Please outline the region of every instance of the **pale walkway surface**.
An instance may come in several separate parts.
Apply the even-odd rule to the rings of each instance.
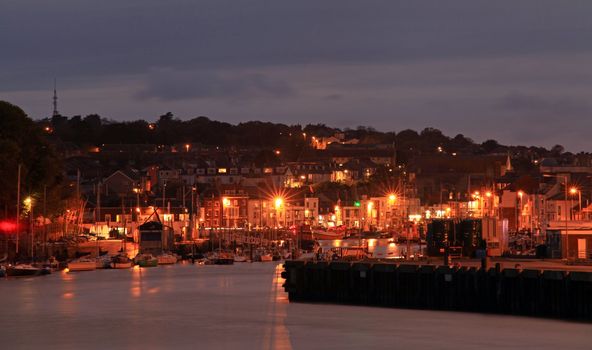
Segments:
[[[344,306],[335,305],[289,304],[281,287],[280,268],[274,263],[254,263],[229,266],[197,266],[183,265],[131,270],[101,270],[78,273],[57,273],[51,276],[14,280],[0,280],[0,348],[7,349],[293,349],[502,349],[590,349],[592,345],[592,325],[560,321],[504,316]]]

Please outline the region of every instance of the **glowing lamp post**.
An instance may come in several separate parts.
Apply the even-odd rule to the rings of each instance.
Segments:
[[[523,205],[523,200],[524,192],[521,190],[520,189],[517,193],[519,198],[519,208],[517,211],[517,232],[520,228],[522,223]]]
[[[229,208],[231,204],[230,199],[226,197],[225,196],[222,200],[223,209],[222,212],[223,217],[226,219],[226,227],[229,227],[230,225],[229,215],[227,211],[227,208]]]
[[[279,197],[276,197],[274,200],[274,204],[276,212],[276,225],[274,226],[278,227],[279,225],[279,221],[278,217],[280,212],[281,207],[283,206],[284,202],[283,198]]]
[[[487,199],[487,216],[491,216],[492,215],[493,205],[492,197],[492,193],[491,191],[487,191],[486,190],[485,195]]]
[[[578,188],[574,187],[571,187],[569,191],[572,196],[578,194],[578,209],[581,213],[582,207],[581,209],[582,203],[581,196],[581,192]],[[572,220],[575,219],[575,212],[572,219]],[[570,213],[573,209],[573,205],[572,208],[570,211]]]
[[[391,194],[388,196],[388,200],[390,207],[390,226],[392,227],[394,224],[394,205],[396,201],[397,197],[395,194]]]

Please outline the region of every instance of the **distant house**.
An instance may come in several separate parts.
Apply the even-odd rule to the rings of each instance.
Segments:
[[[141,178],[138,171],[134,169],[130,169],[126,170],[118,170],[106,178],[103,182],[106,194],[116,194],[120,196],[127,196],[133,193],[135,188],[139,187]]]
[[[174,169],[170,167],[163,167],[158,170],[158,183],[162,186],[164,182],[178,181],[181,177],[180,178],[181,173],[178,169]]]

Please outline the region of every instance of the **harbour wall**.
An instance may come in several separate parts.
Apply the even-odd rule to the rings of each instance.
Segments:
[[[345,262],[285,261],[283,275],[285,279],[284,289],[288,293],[290,302],[313,302],[403,308],[491,313],[592,321],[592,272],[550,270],[485,268],[465,267],[455,268],[447,266],[362,262],[351,263]]]

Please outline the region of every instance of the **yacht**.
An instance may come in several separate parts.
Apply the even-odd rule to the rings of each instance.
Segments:
[[[18,264],[13,266],[8,266],[6,269],[6,275],[10,277],[29,276],[35,276],[49,274],[52,272],[49,268],[43,268],[35,267],[29,264]]]
[[[177,263],[178,258],[174,255],[169,253],[164,253],[162,254],[157,256],[158,264],[158,265],[173,264]]]
[[[96,269],[97,267],[97,263],[95,259],[88,258],[84,257],[81,258],[77,259],[76,259],[69,262],[67,267],[70,272],[77,271],[91,271]]]
[[[156,267],[158,264],[158,259],[151,254],[147,253],[142,253],[138,255],[134,258],[134,262],[141,267]]]
[[[124,269],[131,268],[134,264],[132,260],[126,255],[128,254],[119,254],[115,256],[114,256],[111,261],[111,268],[116,269]]]

